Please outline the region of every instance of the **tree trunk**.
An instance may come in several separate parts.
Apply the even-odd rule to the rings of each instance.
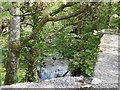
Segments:
[[[38,53],[37,55],[38,52],[39,51],[33,48],[31,48],[31,50],[29,52],[31,56],[31,59],[30,57],[29,61],[26,73],[26,80],[27,82],[31,82],[35,80],[35,76],[34,78],[35,74],[35,67],[36,69],[35,65],[36,61],[37,61],[35,57],[38,57]]]
[[[2,46],[1,48],[2,43],[0,43],[0,70],[2,67],[2,57],[1,59],[2,55]],[[1,25],[0,27],[0,38],[1,40],[2,30]],[[0,87],[2,83],[2,80],[1,77],[2,79],[1,75],[0,73]]]
[[[32,47],[37,43],[35,42],[33,43],[32,43],[31,47],[29,48],[31,48],[29,52],[29,53],[31,56],[31,58],[27,61],[29,61],[28,66],[26,70],[26,80],[27,82],[31,82],[35,80],[35,71],[34,71],[36,67],[35,66],[36,60],[37,62],[36,57],[38,57],[38,54],[39,50]],[[35,28],[39,22],[38,17],[35,15],[32,16],[33,22],[33,27],[32,30],[33,28],[33,32]],[[33,39],[35,39],[39,38],[37,37],[35,38]],[[37,9],[36,10],[37,12]]]
[[[0,27],[0,38],[2,34],[2,24]]]
[[[6,70],[5,83],[4,81],[5,85],[9,85],[15,83],[16,81],[17,75],[16,77],[17,73],[18,66],[19,60],[19,53],[21,52],[17,51],[20,46],[20,17],[17,16],[13,16],[10,20],[9,33],[9,38],[8,53],[8,58],[6,66]],[[14,13],[15,11],[15,14],[20,14],[20,12],[19,8],[13,8],[15,9],[11,11]]]
[[[35,73],[34,70],[35,68],[34,63],[35,65],[35,60],[30,59],[29,62],[29,63],[26,74],[26,80],[27,82],[31,82],[35,80],[35,76],[34,78]]]

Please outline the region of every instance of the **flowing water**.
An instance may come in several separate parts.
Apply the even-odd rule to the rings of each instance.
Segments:
[[[68,67],[68,63],[67,60],[54,60],[50,57],[46,57],[51,60],[47,61],[45,61],[45,63],[43,64],[46,64],[38,68],[38,73],[39,79],[46,80],[46,79],[50,79],[63,76],[65,72],[67,72]],[[69,73],[65,76],[69,76],[71,74]]]

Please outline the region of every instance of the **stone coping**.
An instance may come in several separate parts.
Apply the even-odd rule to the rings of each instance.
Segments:
[[[120,56],[118,52],[120,50],[119,46],[120,36],[117,34],[115,34],[105,33],[107,31],[103,30],[104,31],[104,34],[102,38],[101,39],[100,48],[100,52],[99,52],[97,61],[95,66],[94,71],[93,77],[98,79],[98,81],[97,79],[98,83],[94,83],[94,82],[93,80],[94,85],[93,83],[93,88],[119,88],[118,83],[119,85],[119,80],[118,80],[120,77],[119,72],[118,72],[120,69],[120,67],[118,67],[118,63],[120,63],[119,59],[117,58]]]

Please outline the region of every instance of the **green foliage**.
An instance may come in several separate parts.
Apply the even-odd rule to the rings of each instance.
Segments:
[[[1,84],[4,85],[5,75],[6,74],[2,72],[1,75],[1,80],[2,80]]]
[[[8,2],[0,2],[0,26],[2,23],[2,19],[10,19],[11,16],[8,11],[3,12],[2,10],[6,9],[10,9],[12,6],[12,4]]]
[[[25,70],[19,70],[18,72],[17,79],[17,83],[25,82]]]
[[[90,76],[92,75],[93,71],[97,56],[98,50],[98,46],[100,42],[100,36],[98,35],[93,35],[92,33],[88,33],[82,36],[84,37],[83,39],[78,41],[80,43],[76,43],[76,47],[77,46],[79,47],[75,50],[79,50],[73,55],[73,58],[70,58],[69,70],[73,70],[79,68],[81,68],[81,71],[87,75]],[[81,49],[79,52],[80,47]],[[82,47],[79,46],[82,45]]]
[[[2,56],[2,47],[0,47],[0,65],[2,63],[2,58],[4,57]],[[1,66],[1,65],[0,66]],[[0,67],[1,68],[1,67]]]
[[[81,68],[82,72],[86,74],[84,75],[90,76],[92,75],[98,51],[98,46],[100,42],[100,38],[101,36],[99,32],[97,34],[93,31],[96,30],[98,30],[96,31],[106,28],[108,28],[109,19],[109,15],[111,15],[115,12],[111,11],[112,12],[108,13],[109,10],[113,10],[111,8],[108,10],[109,4],[102,3],[101,6],[99,6],[97,10],[90,15],[83,21],[82,20],[82,24],[73,26],[70,26],[66,28],[61,32],[58,33],[54,36],[49,39],[44,39],[44,36],[48,36],[48,35],[56,30],[60,29],[60,28],[69,23],[70,23],[80,19],[82,17],[77,17],[59,21],[55,22],[47,22],[45,26],[42,28],[42,32],[38,33],[37,34],[38,38],[37,40],[29,41],[28,45],[33,46],[32,48],[40,50],[38,57],[34,58],[35,59],[40,60],[45,56],[53,56],[57,54],[58,54],[65,59],[69,60],[69,66],[68,70],[73,70],[79,68]],[[65,15],[65,14],[73,12],[79,8],[80,5],[81,7],[87,4],[88,3],[82,3],[84,4],[79,4],[71,8],[71,7],[65,9],[66,12],[60,12],[57,16]],[[32,19],[35,27],[39,24],[37,16],[38,17],[42,17],[41,14],[37,14],[39,15],[32,16]],[[29,53],[26,53],[26,54],[22,56],[26,57],[26,61],[30,59],[31,58],[31,54],[27,55]],[[52,8],[47,11],[47,13],[51,12],[53,10],[54,13],[55,11],[58,6],[57,5],[55,9]],[[82,31],[80,32],[77,34],[73,29],[77,27],[79,27],[78,31]],[[49,7],[53,6],[55,4],[49,4],[48,8]],[[36,63],[36,67],[40,65]],[[27,47],[26,49],[31,49]],[[70,33],[73,32],[75,33]],[[59,53],[54,53],[57,52]]]
[[[120,16],[119,16],[116,14],[115,14],[110,17],[109,26],[110,29],[118,29],[118,23],[120,20]]]
[[[99,32],[94,35],[94,32],[89,32],[81,34],[78,35],[74,33],[68,33],[64,34],[66,33],[60,35],[60,34],[55,37],[57,38],[54,43],[55,45],[55,49],[57,49],[57,52],[61,53],[61,56],[67,59],[68,59],[69,63],[69,67],[68,69],[69,71],[72,70],[79,68],[81,69],[84,74],[85,72],[85,75],[90,76],[92,75],[93,71],[97,56],[98,50],[98,46],[100,42],[100,40],[101,34]]]

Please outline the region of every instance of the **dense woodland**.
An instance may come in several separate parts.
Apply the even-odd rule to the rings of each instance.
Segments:
[[[24,2],[20,3],[14,2],[0,2],[0,55],[0,59],[1,69],[0,67],[1,78],[0,80],[2,85],[7,85],[15,83],[26,82],[37,82],[36,76],[37,77],[36,69],[43,63],[39,63],[44,57],[49,56],[53,57],[57,55],[61,56],[62,59],[67,60],[69,65],[68,70],[69,71],[76,69],[80,70],[81,75],[87,76],[92,76],[93,71],[95,63],[97,59],[97,55],[99,51],[99,45],[102,34],[100,33],[102,29],[114,29],[118,30],[120,27],[120,2],[59,2]]]

